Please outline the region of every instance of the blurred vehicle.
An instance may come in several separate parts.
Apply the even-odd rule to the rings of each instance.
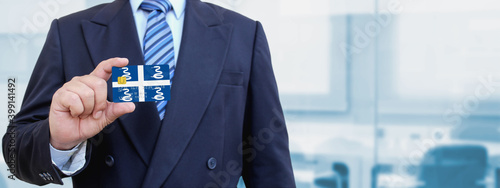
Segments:
[[[332,166],[333,173],[331,174],[316,178],[314,182],[317,187],[334,188],[349,188],[349,170],[346,164],[344,163],[335,162]]]
[[[487,187],[482,183],[486,175],[487,163],[487,150],[484,146],[476,145],[450,145],[446,146],[438,146],[429,150],[424,157],[419,168],[418,179],[423,184],[418,188],[482,188]]]

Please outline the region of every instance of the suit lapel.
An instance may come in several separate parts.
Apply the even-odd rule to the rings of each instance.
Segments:
[[[171,99],[168,103],[166,110],[166,115],[155,147],[153,156],[142,187],[160,187],[170,174],[178,162],[195,132],[210,101],[217,85],[218,79],[221,74],[232,32],[232,26],[222,24],[219,17],[212,8],[198,0],[187,0],[183,33],[175,75],[172,81]]]
[[[102,61],[114,57],[125,57],[129,59],[129,65],[139,65],[144,64],[143,56],[138,38],[132,11],[128,0],[117,0],[107,5],[89,21],[82,21],[82,27],[89,52],[96,67]],[[155,103],[136,103],[136,110],[132,113],[123,116],[118,119],[119,123],[123,128],[145,164],[149,165],[160,127],[160,121]],[[108,91],[112,91],[111,86],[111,80],[108,80]],[[112,92],[108,92],[108,100],[112,99]]]

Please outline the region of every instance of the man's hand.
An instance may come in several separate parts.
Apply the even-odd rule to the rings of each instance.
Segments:
[[[88,75],[79,77],[75,77],[70,81],[66,83],[59,89],[55,93],[52,100],[49,117],[50,131],[50,142],[55,149],[63,150],[67,150],[72,148],[81,142],[96,135],[106,126],[122,115],[133,112],[135,108],[134,103],[114,103],[107,101],[107,80],[111,77],[112,67],[122,67],[128,65],[128,59],[122,58],[112,58],[100,63],[93,72]]]

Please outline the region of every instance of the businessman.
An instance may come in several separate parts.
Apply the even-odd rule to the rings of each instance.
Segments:
[[[295,187],[288,146],[288,138],[271,63],[267,41],[261,24],[236,13],[211,4],[195,0],[117,0],[111,3],[100,5],[53,21],[47,39],[31,77],[21,109],[3,137],[3,154],[11,172],[24,181],[39,185],[51,183],[62,184],[61,178],[71,176],[75,187],[235,187],[242,176],[247,187]],[[124,103],[113,103],[111,89],[111,67],[164,64],[169,65],[172,78],[171,98],[168,102]]]

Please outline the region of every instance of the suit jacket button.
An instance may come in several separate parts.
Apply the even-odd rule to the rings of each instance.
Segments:
[[[107,155],[105,159],[105,162],[107,166],[112,167],[114,164],[114,159],[111,155]]]
[[[207,163],[208,168],[212,170],[216,168],[217,162],[217,160],[213,157],[209,158],[209,159]]]

